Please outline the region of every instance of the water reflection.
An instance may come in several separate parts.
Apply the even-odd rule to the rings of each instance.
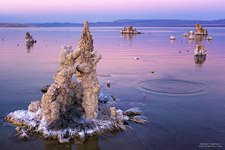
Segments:
[[[170,44],[173,44],[175,41],[176,40],[170,40]]]
[[[45,142],[45,150],[72,150],[72,144],[70,143],[59,144],[59,142],[54,140],[48,140],[46,141]]]
[[[122,34],[121,37],[125,40],[131,41],[130,42],[132,45],[133,38],[136,38],[136,35],[134,34]]]
[[[198,44],[202,44],[203,38],[205,41],[206,37],[205,35],[195,35],[195,44],[197,45]]]
[[[194,60],[196,65],[200,67],[201,65],[202,67],[202,65],[206,60],[206,55],[203,55],[199,56],[194,56]]]
[[[26,43],[27,53],[30,53],[32,48],[33,48],[34,43]]]
[[[96,137],[91,137],[87,139],[84,143],[80,144],[77,145],[77,150],[100,150],[99,143],[99,137],[95,136]]]
[[[189,40],[189,44],[192,48],[193,44],[193,40]]]
[[[87,139],[84,143],[78,144],[76,145],[76,149],[79,150],[100,150],[99,143],[99,137],[95,136],[93,137],[91,137]],[[45,150],[70,150],[74,149],[73,147],[74,143],[66,143],[60,144],[58,141],[54,140],[46,140],[45,143]]]
[[[199,67],[201,67],[206,60],[206,55],[201,55],[197,56],[194,56],[194,60],[196,65]],[[203,43],[203,40],[206,40],[206,35],[195,35],[195,46],[200,45]]]

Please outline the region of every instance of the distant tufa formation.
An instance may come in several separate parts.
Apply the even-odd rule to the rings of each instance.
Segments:
[[[206,29],[203,29],[202,25],[201,25],[197,23],[196,25],[195,34],[196,35],[208,35],[208,33]]]
[[[183,36],[184,37],[188,38],[190,40],[194,40],[195,38],[195,36],[204,36],[208,35],[208,31],[205,29],[203,29],[202,25],[201,25],[197,23],[195,26],[195,31],[194,32],[192,31],[184,33]],[[213,40],[212,39],[212,36],[207,36],[206,40],[207,39],[209,41]]]
[[[108,131],[121,130],[126,130],[127,126],[126,121],[130,120],[139,123],[146,123],[147,121],[144,116],[139,116],[143,113],[137,108],[130,109],[126,111],[123,111],[115,108],[115,99],[110,96],[99,94],[100,90],[100,85],[96,73],[96,68],[97,64],[101,58],[101,55],[94,51],[93,40],[89,30],[88,22],[86,20],[80,40],[78,48],[73,51],[71,46],[63,46],[60,55],[59,61],[60,65],[59,69],[54,76],[54,82],[47,88],[42,97],[41,101],[32,101],[27,110],[19,110],[11,113],[6,116],[5,119],[13,124],[18,126],[16,131],[23,137],[27,138],[29,134],[39,133],[45,138],[57,139],[61,142],[79,141],[79,140],[83,141],[86,137],[97,134],[102,134]],[[77,82],[72,81],[73,74],[74,76],[75,74]]]
[[[121,30],[121,34],[141,34],[141,32],[138,32],[135,27],[134,29],[132,26],[128,27],[123,27],[125,28]]]
[[[26,37],[25,35],[26,43],[27,50],[29,50],[33,47],[34,43],[38,42],[37,41],[33,39],[33,35],[32,37],[29,32],[26,32]]]
[[[37,42],[37,41],[33,39],[33,35],[32,37],[29,32],[26,32],[26,37],[25,35],[26,43],[29,44],[33,44]]]
[[[195,48],[194,55],[195,56],[205,56],[206,54],[206,49],[203,44],[197,44]]]

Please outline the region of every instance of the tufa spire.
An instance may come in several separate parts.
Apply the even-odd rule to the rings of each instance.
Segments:
[[[90,33],[89,29],[89,25],[87,21],[84,22],[83,30],[80,40],[79,44],[79,48],[83,51],[88,51],[90,52],[94,50],[92,35]]]

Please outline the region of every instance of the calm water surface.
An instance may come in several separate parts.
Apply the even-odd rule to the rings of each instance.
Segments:
[[[199,149],[202,143],[215,143],[225,149],[225,28],[208,28],[209,33],[214,37],[212,42],[206,41],[204,37],[198,37],[195,41],[191,42],[181,36],[186,31],[194,30],[191,28],[137,28],[146,33],[134,36],[120,36],[120,28],[91,28],[94,40],[95,50],[99,51],[103,57],[98,66],[98,74],[110,74],[110,77],[99,77],[100,83],[104,92],[113,94],[117,99],[117,107],[125,109],[132,107],[141,107],[149,119],[148,125],[139,125],[131,123],[133,130],[104,137],[97,137],[91,138],[83,144],[60,144],[55,141],[49,141],[33,137],[26,142],[18,140],[16,136],[14,127],[8,123],[4,122],[3,117],[10,112],[20,109],[26,109],[31,100],[41,99],[42,94],[40,90],[41,87],[52,82],[53,74],[57,71],[58,65],[58,57],[61,45],[71,45],[76,48],[82,28],[0,28],[0,143],[0,149],[44,149],[48,150],[55,149],[69,149],[113,150],[117,149],[142,150],[146,149],[151,150],[164,150]],[[203,43],[207,50],[207,54],[206,58],[194,58],[193,53],[196,43]],[[31,48],[27,49],[24,38],[27,31],[31,33],[38,42]],[[169,37],[172,33],[177,39],[173,42],[169,42]],[[105,87],[108,79],[111,83],[111,89]],[[137,61],[135,57],[141,58]]]

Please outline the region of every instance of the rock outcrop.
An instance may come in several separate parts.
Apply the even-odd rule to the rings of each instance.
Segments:
[[[127,27],[125,27],[121,30],[121,34],[141,34],[141,32],[139,32],[135,29],[137,28],[134,28],[131,26]]]
[[[170,38],[171,41],[174,41],[175,40],[175,36],[171,35]]]
[[[197,56],[202,56],[206,55],[206,49],[203,44],[197,44],[194,51],[194,55]]]
[[[197,23],[196,25],[195,34],[196,35],[208,35],[208,31],[205,29],[203,29],[202,25],[201,25]]]
[[[34,43],[38,42],[37,41],[33,39],[33,35],[32,37],[29,32],[26,32],[26,37],[25,35],[26,42],[26,46],[29,53],[29,50],[33,47]]]
[[[97,117],[98,105],[98,97],[100,90],[100,86],[99,82],[97,78],[96,70],[96,66],[98,62],[101,58],[102,56],[96,52],[94,50],[92,35],[90,34],[89,27],[87,22],[85,22],[83,31],[79,44],[79,52],[77,50],[77,53],[79,53],[79,56],[76,60],[77,68],[76,66],[77,72],[74,74],[76,75],[78,84],[81,88],[83,94],[82,99],[82,107],[84,108],[85,114],[85,118],[88,119],[94,119]]]
[[[78,86],[76,83],[72,82],[72,77],[77,71],[75,66],[75,60],[78,56],[76,51],[73,52],[72,47],[70,46],[63,46],[60,55],[60,67],[54,77],[54,83],[51,84],[47,91],[42,97],[41,102],[41,106],[43,114],[43,119],[47,126],[53,128],[64,128],[68,126],[68,121],[72,124],[76,122],[78,120],[74,120],[74,118],[80,118],[82,115],[82,111],[80,106],[81,102],[81,96],[77,94],[79,90]]]
[[[89,30],[88,22],[84,22],[84,28],[79,43],[79,45],[74,51],[71,46],[63,46],[59,58],[59,69],[55,74],[53,83],[42,90],[43,95],[40,101],[32,101],[27,110],[19,110],[9,113],[4,119],[17,126],[17,130],[19,131],[20,137],[25,137],[26,139],[31,135],[35,133],[41,134],[45,138],[57,139],[61,142],[80,141],[84,141],[86,137],[116,130],[126,130],[128,126],[127,121],[131,121],[139,123],[146,123],[147,121],[145,117],[140,115],[143,113],[138,108],[126,110],[125,112],[115,107],[115,99],[111,96],[104,95],[102,92],[100,95],[100,85],[97,78],[96,69],[97,64],[102,56],[95,51],[94,52],[93,40]],[[74,75],[77,81],[75,83],[72,79]]]
[[[25,35],[26,43],[31,44],[32,43],[36,43],[37,41],[33,39],[33,35],[32,37],[29,32],[26,32],[26,37]]]

